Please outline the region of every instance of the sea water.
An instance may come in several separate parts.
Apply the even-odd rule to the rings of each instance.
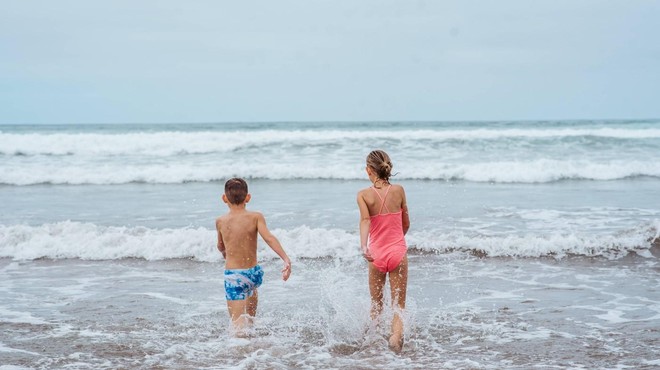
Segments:
[[[246,123],[155,125],[0,125],[0,366],[7,368],[489,368],[652,368],[660,366],[660,246],[660,121],[565,121],[557,122],[494,122]],[[366,265],[359,254],[357,191],[370,185],[365,172],[365,155],[379,147],[391,155],[396,181],[406,188],[412,225],[408,235],[410,271],[406,318],[406,343],[400,356],[387,350],[387,326],[370,323]],[[281,263],[263,242],[259,246],[260,260],[266,272],[255,328],[248,339],[231,339],[222,283],[223,259],[216,249],[215,218],[227,210],[220,198],[225,180],[235,175],[247,178],[253,198],[248,207],[262,212],[293,261],[293,276],[285,283],[278,279]]]

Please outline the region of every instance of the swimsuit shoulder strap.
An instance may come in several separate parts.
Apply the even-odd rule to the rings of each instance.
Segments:
[[[381,196],[378,192],[375,187],[371,187],[376,194],[379,198],[381,201],[381,205],[378,214],[381,214],[384,207],[389,214],[390,212],[385,203],[386,198],[392,186],[390,185],[389,185],[386,191],[384,196],[381,197]]]

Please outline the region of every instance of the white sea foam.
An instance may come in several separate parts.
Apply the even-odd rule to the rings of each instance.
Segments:
[[[221,256],[215,248],[216,231],[203,228],[154,229],[143,227],[122,227],[100,226],[94,224],[66,221],[35,226],[19,225],[0,226],[0,257],[24,260],[43,258],[61,259],[74,258],[96,260],[107,260],[127,258],[140,258],[151,260],[190,258],[201,261],[216,262],[221,261]],[[469,235],[464,232],[424,231],[414,232],[407,236],[409,246],[415,250],[424,253],[442,253],[459,251],[494,256],[534,257],[549,256],[560,258],[570,255],[619,258],[633,252],[650,258],[651,241],[659,236],[660,220],[656,220],[649,224],[614,234],[553,234],[501,235],[497,236]],[[357,234],[338,229],[313,228],[302,226],[291,229],[273,230],[292,258],[359,258],[358,238]],[[259,247],[261,259],[273,259],[277,256],[262,243]]]
[[[433,231],[425,231],[413,234],[408,237],[410,244],[424,251],[461,251],[494,257],[536,257],[551,256],[557,258],[562,258],[571,255],[575,255],[595,257],[600,256],[613,259],[625,256],[632,252],[645,257],[652,257],[649,251],[651,247],[651,241],[657,238],[660,221],[656,220],[650,225],[641,227],[614,234],[581,234],[573,232],[564,234],[560,233],[550,234],[500,235],[496,236],[488,235],[476,236],[467,234],[461,231],[446,233],[440,233]]]
[[[14,352],[15,353],[19,353],[31,355],[36,356],[41,356],[39,353],[28,351],[12,348],[5,346],[1,341],[0,343],[0,352],[10,353]],[[27,369],[29,368],[10,365],[0,365],[0,369],[5,370],[18,370]]]
[[[53,184],[103,184],[148,183],[176,183],[217,181],[235,176],[240,176],[252,179],[327,179],[350,180],[364,178],[363,169],[354,163],[338,161],[319,166],[316,158],[297,158],[291,157],[268,161],[256,161],[252,158],[229,161],[194,161],[179,163],[127,163],[119,161],[100,163],[55,164],[48,161],[29,165],[11,163],[0,166],[0,183],[12,185]],[[612,180],[643,176],[660,177],[660,162],[625,160],[609,160],[603,163],[586,160],[568,160],[539,159],[514,161],[489,161],[477,163],[453,163],[438,161],[402,161],[401,167],[406,169],[398,173],[397,179],[450,180],[464,180],[478,182],[520,183],[542,183],[568,179],[587,180]]]
[[[460,180],[483,182],[520,182],[527,183],[548,182],[566,179],[609,180],[640,176],[660,177],[660,158],[656,149],[660,144],[660,129],[648,127],[607,127],[589,126],[544,128],[540,127],[478,128],[410,128],[402,126],[391,130],[375,129],[350,129],[329,124],[329,128],[303,129],[276,129],[268,128],[241,130],[189,131],[110,132],[98,131],[84,132],[73,129],[55,133],[33,132],[0,132],[0,184],[27,185],[44,183],[59,184],[119,184],[135,182],[158,183],[208,182],[235,176],[270,179],[362,179],[364,156],[368,150],[363,139],[368,136],[370,145],[386,148],[395,158],[395,169],[401,179]]]
[[[171,302],[177,304],[184,305],[192,303],[189,301],[174,297],[169,296],[161,293],[153,292],[145,292],[143,293],[133,293],[136,294],[147,296],[158,299],[160,299]]]
[[[209,131],[193,131],[189,132],[173,131],[118,133],[111,134],[93,133],[12,133],[0,132],[0,154],[11,155],[97,155],[146,154],[158,156],[166,155],[232,152],[242,148],[258,147],[275,144],[282,145],[309,145],[323,143],[340,143],[368,137],[372,140],[419,141],[476,140],[542,138],[561,138],[584,137],[623,139],[645,139],[660,138],[660,129],[596,128],[585,128],[525,129],[521,128],[499,129],[444,129],[432,130],[428,129],[408,130],[341,130],[337,129],[301,130]]]
[[[141,227],[112,227],[100,226],[90,223],[82,223],[65,221],[36,227],[20,225],[14,226],[0,226],[0,256],[24,260],[43,258],[63,259],[68,258],[95,259],[102,260],[128,258],[142,258],[148,260],[158,260],[174,258],[196,258],[206,261],[215,261],[219,259],[213,249],[214,245],[212,231],[203,228],[163,229],[152,229]]]
[[[39,325],[48,324],[48,322],[38,317],[34,317],[31,313],[22,311],[16,311],[8,309],[4,306],[0,306],[0,316],[3,322],[16,323],[24,323],[34,325]]]

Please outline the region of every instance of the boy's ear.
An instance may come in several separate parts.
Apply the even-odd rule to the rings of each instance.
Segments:
[[[246,196],[244,203],[248,204],[247,203],[251,200],[251,194],[248,193]]]
[[[229,202],[225,194],[222,194],[222,201],[226,204],[230,203]]]

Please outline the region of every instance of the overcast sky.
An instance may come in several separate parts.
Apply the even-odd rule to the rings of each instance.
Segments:
[[[317,1],[40,1],[4,1],[0,7],[0,123],[96,123],[266,121],[479,120],[660,118],[660,1],[556,1]]]

